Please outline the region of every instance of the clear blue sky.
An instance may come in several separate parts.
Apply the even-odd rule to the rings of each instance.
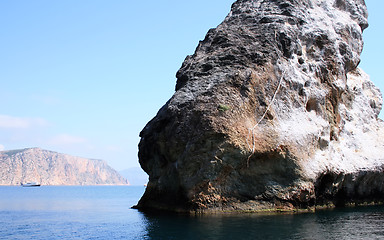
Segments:
[[[1,0],[0,5],[0,103],[0,149],[8,150],[30,147],[37,147],[89,158],[104,159],[117,170],[138,166],[137,153],[138,136],[140,131],[159,109],[173,94],[176,80],[175,74],[186,56],[193,53],[199,41],[203,39],[209,28],[216,27],[228,13],[233,0],[204,0],[186,1],[166,0],[162,1],[92,0],[67,0],[63,1],[41,0]],[[361,66],[381,89],[384,89],[381,70],[384,53],[381,41],[384,37],[382,24],[383,20],[384,1],[374,0],[366,0],[370,14],[370,26],[364,34],[365,44]]]

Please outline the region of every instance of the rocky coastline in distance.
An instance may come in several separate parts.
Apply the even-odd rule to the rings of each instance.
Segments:
[[[124,178],[115,170],[108,165],[105,161],[83,158],[55,152],[38,148],[26,148],[26,149],[3,151],[0,152],[0,185],[19,185],[30,182],[36,182],[42,185],[129,185],[129,182]]]
[[[176,92],[140,133],[139,161],[143,169],[150,177],[145,193],[135,207],[143,211],[167,211],[193,213],[249,212],[278,211],[311,211],[317,208],[363,204],[379,204],[384,202],[384,123],[378,116],[382,107],[382,96],[379,90],[358,66],[363,46],[362,32],[368,27],[368,15],[364,0],[302,0],[296,1],[280,0],[237,0],[232,6],[231,11],[218,27],[209,30],[204,40],[199,43],[194,54],[186,58],[177,74]]]

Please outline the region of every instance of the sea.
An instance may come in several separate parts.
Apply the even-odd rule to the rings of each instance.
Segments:
[[[0,239],[145,239],[210,239],[214,240],[229,239],[331,239],[384,239],[384,206],[377,206],[359,207],[317,211],[316,213],[269,215],[249,214],[237,214],[198,216],[191,216],[167,214],[147,214],[131,208],[140,198],[145,190],[145,186],[50,186],[32,187],[0,186]]]

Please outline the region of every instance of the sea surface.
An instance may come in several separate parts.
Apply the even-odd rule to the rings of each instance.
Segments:
[[[0,187],[0,239],[146,239],[292,239],[384,239],[384,207],[364,207],[339,209],[292,215],[266,215],[262,216],[255,214],[203,216],[194,217],[175,215],[151,215],[145,214],[131,208],[139,200],[145,189],[144,187],[130,186],[89,186],[85,187],[61,186],[27,187]]]

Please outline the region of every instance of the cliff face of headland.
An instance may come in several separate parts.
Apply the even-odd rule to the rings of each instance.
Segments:
[[[0,185],[19,185],[28,182],[37,182],[43,185],[125,185],[129,183],[102,160],[93,160],[40,149],[41,148],[30,148],[26,149],[0,152]]]
[[[378,117],[382,105],[382,97],[380,92],[358,66],[363,45],[362,32],[368,26],[366,5],[363,0],[238,0],[232,6],[230,13],[217,28],[209,30],[204,40],[200,42],[194,54],[186,58],[177,74],[176,92],[140,133],[139,160],[142,167],[149,175],[148,188],[136,207],[143,210],[156,209],[187,212],[256,211],[309,209],[318,206],[329,206],[384,201],[384,124]]]

